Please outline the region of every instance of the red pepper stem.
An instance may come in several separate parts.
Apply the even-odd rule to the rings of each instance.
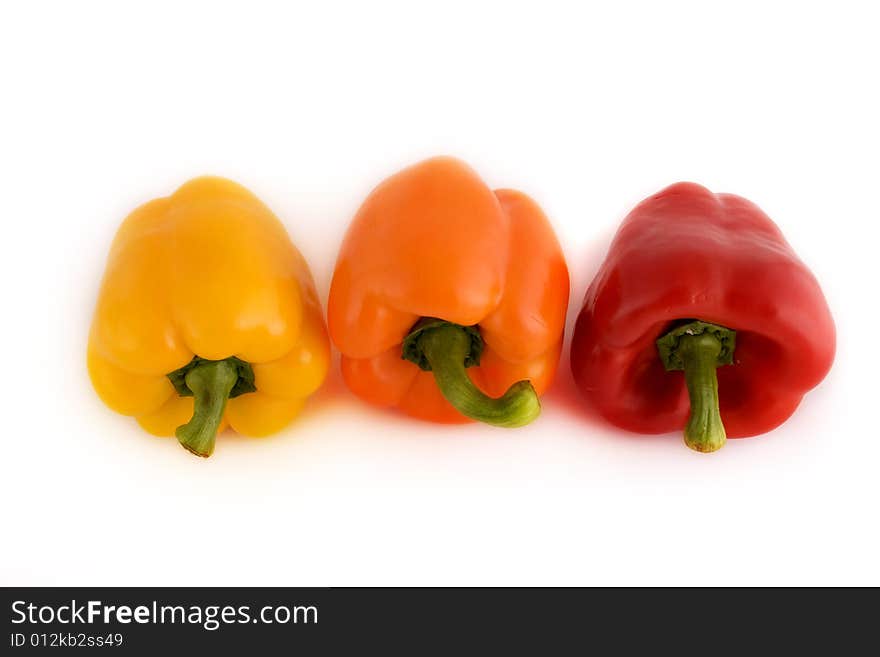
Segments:
[[[686,385],[690,399],[690,414],[684,432],[684,440],[688,447],[697,451],[706,453],[715,451],[723,447],[726,441],[726,434],[720,414],[718,384],[716,370],[718,357],[721,351],[721,344],[715,336],[708,332],[697,335],[682,337],[678,350],[684,364],[684,372]]]
[[[228,360],[202,361],[187,372],[185,378],[185,383],[194,396],[194,411],[192,419],[187,423],[177,428],[176,435],[184,448],[198,456],[207,457],[212,454],[218,429],[223,417],[228,398],[239,377],[236,365]]]
[[[509,428],[522,426],[531,422],[539,415],[541,406],[536,392],[528,380],[516,382],[499,398],[489,397],[473,384],[466,372],[467,365],[478,363],[482,344],[478,344],[475,356],[474,341],[481,340],[475,327],[467,327],[439,320],[431,320],[427,326],[421,326],[411,334],[405,345],[403,358],[417,363],[423,369],[431,371],[442,394],[462,414],[472,419],[492,425]]]
[[[684,432],[685,443],[692,449],[701,452],[712,452],[721,448],[726,442],[726,433],[720,416],[718,383],[716,367],[734,364],[733,356],[736,346],[736,331],[723,326],[695,320],[675,328],[656,341],[659,356],[667,371],[683,370],[690,401],[690,414]]]

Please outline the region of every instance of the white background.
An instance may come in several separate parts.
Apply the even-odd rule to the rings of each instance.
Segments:
[[[4,427],[0,460],[0,584],[8,585],[725,584],[880,584],[878,525],[880,434],[878,430],[877,256],[880,155],[877,18],[869,3],[659,3],[445,2],[260,3],[5,2],[0,17],[0,217],[3,228],[2,402]],[[835,369],[782,428],[761,437],[736,441],[709,457],[686,450],[678,436],[642,437],[623,433],[590,415],[573,392],[566,354],[541,419],[523,430],[434,426],[368,407],[348,393],[335,372],[298,421],[274,439],[250,440],[223,434],[211,460],[193,459],[171,439],[156,439],[104,407],[92,391],[85,368],[86,336],[107,249],[118,224],[131,209],[201,173],[226,175],[249,187],[278,214],[311,265],[325,299],[338,244],[360,201],[385,175],[440,152],[465,158],[494,186],[516,186],[540,201],[559,233],[572,273],[571,321],[617,224],[635,203],[673,181],[690,180],[750,198],[772,216],[823,285],[839,328]]]

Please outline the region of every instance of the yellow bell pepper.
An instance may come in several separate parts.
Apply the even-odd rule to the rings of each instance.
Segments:
[[[329,345],[322,313],[308,267],[274,214],[249,191],[228,180],[205,176],[186,183],[171,196],[154,200],[136,209],[120,227],[110,251],[89,337],[88,366],[94,388],[110,409],[135,417],[144,429],[155,435],[175,435],[191,453],[207,457],[213,452],[216,434],[228,425],[243,435],[263,436],[280,430],[298,414],[306,398],[322,384],[329,366]]]

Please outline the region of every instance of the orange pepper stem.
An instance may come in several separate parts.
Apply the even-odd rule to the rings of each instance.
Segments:
[[[195,455],[203,457],[209,457],[214,449],[216,435],[224,414],[227,401],[239,377],[237,366],[228,359],[217,361],[202,360],[185,374],[185,384],[194,396],[194,411],[192,419],[187,423],[177,428],[176,434],[182,446]]]
[[[467,327],[436,319],[427,319],[419,322],[404,342],[402,358],[413,361],[424,370],[431,370],[442,394],[459,412],[472,419],[492,425],[511,428],[522,426],[531,422],[539,415],[541,406],[536,392],[528,380],[516,382],[499,398],[489,397],[476,387],[466,373],[466,367],[479,364],[479,356],[482,349],[482,340],[476,327]]]
[[[690,414],[684,430],[684,442],[693,450],[706,453],[716,451],[725,445],[726,433],[720,414],[718,384],[716,368],[723,365],[732,364],[735,345],[735,332],[722,326],[696,321],[676,328],[657,341],[658,350],[667,371],[683,370],[690,401]]]

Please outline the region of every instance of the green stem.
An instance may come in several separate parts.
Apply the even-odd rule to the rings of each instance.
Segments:
[[[690,414],[684,432],[685,443],[692,449],[702,452],[712,452],[722,448],[726,441],[726,434],[719,411],[718,381],[716,372],[717,360],[721,350],[721,343],[712,335],[707,332],[696,336],[689,336],[681,341],[679,351],[684,362],[684,374],[690,401]]]
[[[517,381],[499,398],[489,397],[475,386],[466,373],[466,366],[479,364],[482,341],[476,328],[463,326],[440,320],[428,319],[417,324],[404,343],[403,358],[413,361],[423,369],[432,371],[436,382],[442,394],[459,412],[468,417],[491,425],[511,428],[525,425],[534,420],[540,413],[540,403],[536,392],[528,380]]]
[[[222,420],[228,398],[239,377],[236,365],[228,360],[202,361],[188,371],[185,376],[185,384],[194,396],[194,411],[192,419],[187,423],[177,428],[176,434],[182,446],[197,456],[208,457],[213,453],[217,431]]]
[[[733,354],[735,347],[735,331],[717,325],[695,321],[672,330],[657,341],[658,351],[667,371],[683,370],[690,401],[690,414],[684,430],[684,440],[689,448],[706,453],[715,451],[723,447],[726,441],[726,434],[720,414],[717,367],[733,363]]]

